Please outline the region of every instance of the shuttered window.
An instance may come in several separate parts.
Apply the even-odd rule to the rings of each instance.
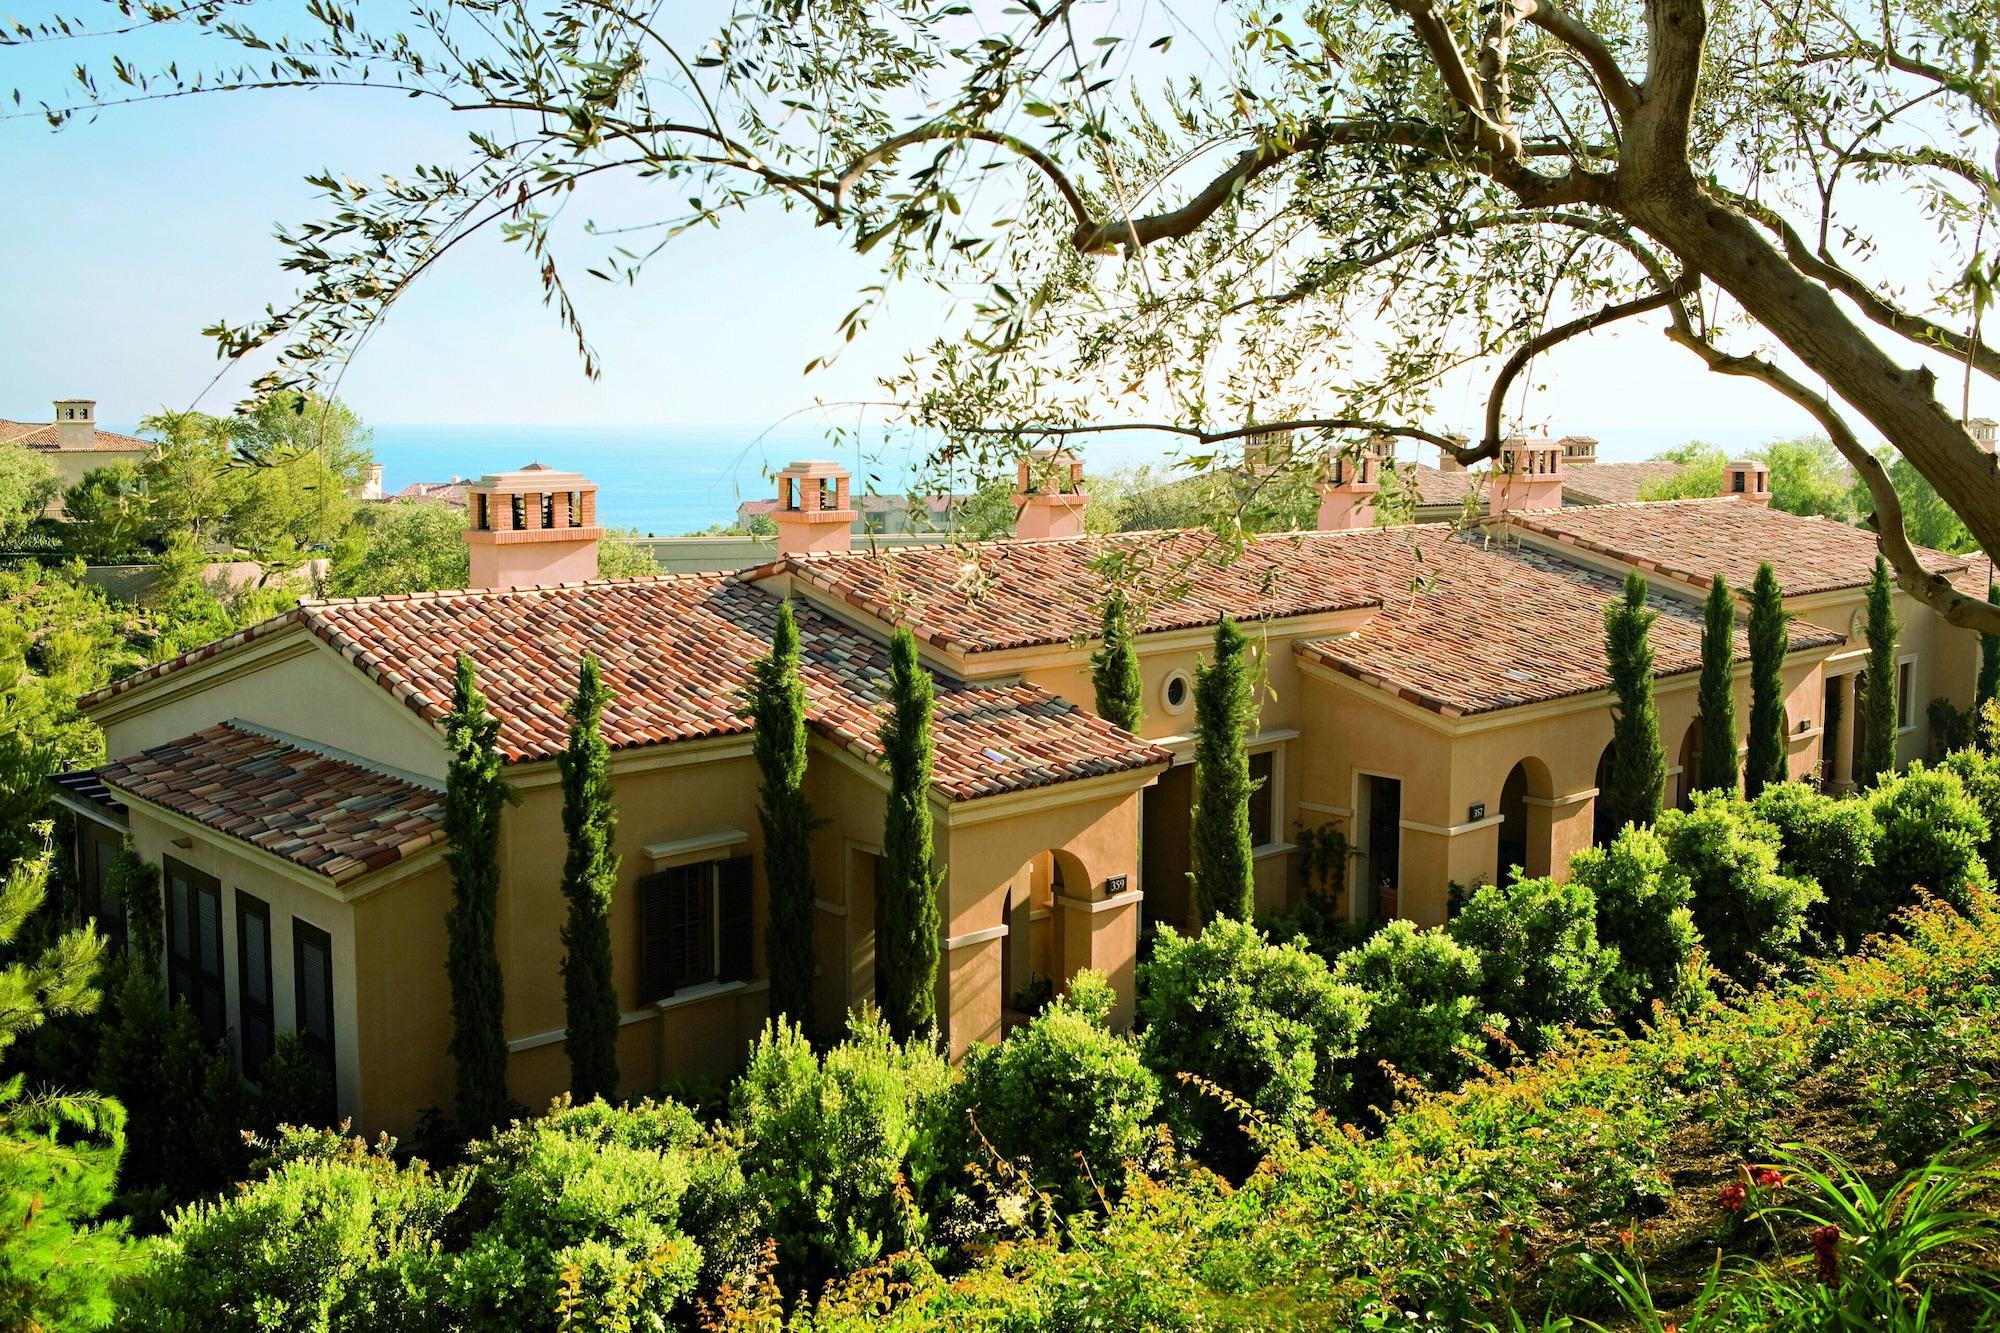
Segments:
[[[227,1016],[223,977],[220,884],[214,879],[168,858],[164,863],[168,905],[168,973],[170,996],[191,1006],[205,1041],[214,1046],[227,1037]]]
[[[270,1054],[274,1038],[270,909],[267,903],[237,889],[235,899],[238,952],[238,1007],[242,1070],[245,1076],[254,1078]]]
[[[308,1051],[332,1077],[335,1067],[335,1037],[331,939],[326,931],[294,918],[292,922],[294,949],[295,1027]]]
[[[752,935],[753,912],[751,862],[748,856],[670,868],[640,881],[640,1003],[653,1002],[694,987],[718,981],[748,980],[753,974]]]

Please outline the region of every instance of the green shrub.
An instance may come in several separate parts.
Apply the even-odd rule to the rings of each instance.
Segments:
[[[1482,999],[1487,1008],[1506,1017],[1515,1040],[1532,1055],[1547,1049],[1562,1026],[1591,1024],[1601,1017],[1605,1007],[1601,988],[1618,961],[1616,951],[1599,944],[1594,894],[1590,885],[1573,880],[1562,885],[1547,877],[1514,878],[1508,885],[1480,885],[1448,925],[1449,935],[1478,954],[1482,976]]]
[[[313,1055],[297,1032],[285,1032],[276,1036],[271,1053],[257,1070],[258,1094],[255,1099],[257,1120],[260,1127],[273,1130],[281,1126],[333,1127],[336,1117],[334,1084],[325,1065]]]
[[[1701,942],[1689,906],[1693,891],[1686,876],[1671,872],[1666,850],[1653,828],[1629,825],[1610,845],[1580,851],[1570,862],[1571,879],[1592,891],[1599,942],[1617,954],[1600,992],[1612,1011],[1627,1022],[1649,1018],[1656,1002],[1675,1012],[1685,1012],[1697,1004],[1706,987],[1697,959]]]
[[[1162,927],[1150,960],[1141,968],[1139,1010],[1144,1058],[1167,1090],[1170,1119],[1177,1132],[1221,1170],[1239,1170],[1256,1159],[1237,1116],[1210,1093],[1177,1077],[1186,1072],[1240,1097],[1277,1128],[1300,1130],[1319,1109],[1343,1102],[1367,1007],[1358,990],[1336,983],[1326,962],[1297,944],[1273,944],[1248,923],[1218,917],[1198,935],[1186,936]]]
[[[1828,796],[1800,783],[1787,782],[1766,788],[1753,805],[1757,815],[1778,831],[1780,869],[1786,874],[1815,881],[1825,896],[1810,916],[1815,933],[1829,945],[1853,947],[1867,934],[1885,927],[1892,904],[1881,899],[1876,864],[1882,836],[1868,798]]]
[[[848,1038],[819,1056],[794,1025],[779,1020],[768,1025],[751,1050],[748,1066],[731,1091],[730,1123],[743,1137],[742,1167],[752,1195],[763,1203],[787,1288],[814,1287],[824,1280],[869,1265],[885,1254],[922,1246],[928,1231],[922,1204],[941,1188],[945,1173],[961,1165],[963,1136],[955,1119],[952,1068],[923,1037],[898,1044],[878,1015],[866,1010],[851,1019]]]
[[[1968,747],[1954,750],[1937,767],[1958,776],[1968,794],[1978,805],[1987,822],[1988,833],[1980,845],[1980,857],[1991,875],[2000,877],[2000,758],[1989,749]]]
[[[1823,896],[1811,881],[1786,875],[1779,870],[1779,833],[1742,801],[1723,793],[1697,792],[1692,811],[1669,811],[1656,826],[1673,873],[1684,875],[1690,884],[1693,916],[1711,961],[1727,975],[1747,985],[1767,980],[1794,968],[1799,963],[1808,910]]]
[[[1336,961],[1333,976],[1365,993],[1367,1020],[1361,1036],[1357,1100],[1386,1109],[1390,1089],[1378,1066],[1383,1061],[1430,1090],[1454,1086],[1477,1069],[1485,1043],[1484,1030],[1503,1021],[1480,1004],[1483,976],[1478,955],[1443,931],[1425,930],[1399,918]]]
[[[565,1280],[587,1305],[603,1305],[614,1292],[636,1292],[635,1327],[662,1327],[677,1310],[688,1310],[702,1278],[741,1280],[750,1271],[752,1218],[735,1152],[715,1141],[686,1108],[671,1102],[644,1101],[624,1108],[597,1101],[573,1106],[564,1098],[545,1117],[527,1120],[467,1149],[472,1183],[465,1200],[463,1225],[477,1230],[454,1266],[452,1299],[458,1326],[499,1330],[555,1327]]]
[[[1029,1181],[1073,1209],[1088,1206],[1098,1187],[1115,1191],[1126,1163],[1143,1153],[1149,1124],[1160,1101],[1160,1085],[1130,1038],[1110,1032],[1105,1024],[1115,995],[1101,974],[1087,969],[1071,979],[1068,995],[1054,1001],[999,1045],[976,1044],[966,1056],[961,1094],[980,1131],[1002,1157],[1027,1161]]]
[[[463,1198],[464,1180],[434,1174],[420,1163],[400,1167],[386,1154],[323,1131],[298,1131],[281,1140],[266,1172],[236,1193],[177,1211],[155,1249],[154,1263],[125,1292],[120,1328],[140,1331],[321,1331],[435,1327],[443,1322],[435,1313],[445,1294],[449,1264],[441,1249],[448,1219]]]
[[[1969,889],[1988,887],[1993,882],[1979,851],[1992,830],[1985,816],[1956,773],[1942,768],[1931,769],[1918,760],[1901,776],[1884,782],[1872,796],[1873,813],[1881,828],[1881,844],[1877,864],[1880,883],[1878,896],[1893,908],[1911,902],[1914,888],[1921,887],[1961,910],[1969,903]]]

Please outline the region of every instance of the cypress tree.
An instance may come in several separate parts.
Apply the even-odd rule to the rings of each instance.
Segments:
[[[1097,711],[1100,716],[1129,732],[1137,733],[1143,722],[1143,684],[1136,653],[1133,646],[1129,606],[1122,590],[1113,590],[1105,602],[1102,613],[1102,643],[1090,658]]]
[[[1894,615],[1892,586],[1886,560],[1878,554],[1867,595],[1867,640],[1869,653],[1865,687],[1861,705],[1862,736],[1858,777],[1864,786],[1873,786],[1879,775],[1894,770],[1895,760],[1897,645],[1898,625]]]
[[[1784,782],[1788,777],[1784,728],[1784,698],[1783,663],[1789,644],[1789,614],[1784,608],[1782,590],[1769,563],[1762,563],[1752,585],[1748,631],[1750,645],[1752,690],[1745,783],[1747,799],[1755,799],[1767,785]]]
[[[936,1025],[936,982],[940,950],[940,915],[936,896],[943,872],[935,866],[929,798],[933,763],[932,722],[935,689],[929,673],[919,664],[916,641],[907,629],[898,628],[890,641],[889,709],[879,732],[889,778],[881,868],[883,919],[878,925],[878,947],[884,951],[886,989],[884,1018],[899,1041],[932,1034]]]
[[[750,699],[754,728],[754,753],[760,774],[759,798],[769,910],[766,934],[766,959],[772,1017],[790,1019],[810,1041],[815,1035],[813,983],[815,891],[811,861],[811,832],[815,822],[804,788],[807,764],[806,693],[799,675],[799,635],[790,602],[781,602],[770,653],[754,663]]]
[[[497,855],[501,807],[512,797],[503,777],[497,743],[499,722],[488,710],[469,655],[458,656],[452,709],[445,722],[448,757],[444,825],[449,847],[445,858],[453,879],[454,902],[446,918],[453,1032],[448,1048],[456,1064],[458,1129],[468,1137],[483,1135],[502,1121],[507,1109],[506,1073],[507,1051],[503,1025],[504,987],[495,941],[499,871]]]
[[[1647,606],[1648,582],[1635,571],[1627,574],[1622,597],[1609,603],[1605,610],[1607,664],[1614,695],[1613,751],[1608,782],[1597,799],[1604,803],[1611,829],[1622,829],[1627,823],[1652,824],[1661,815],[1665,765],[1654,698],[1653,655],[1648,634],[1658,613]]]
[[[1217,626],[1212,661],[1197,664],[1195,675],[1195,794],[1191,834],[1192,872],[1201,920],[1227,915],[1248,922],[1253,914],[1254,888],[1249,802],[1254,789],[1244,740],[1253,708],[1247,651],[1248,641],[1234,622],[1225,616]]]
[[[1980,706],[2000,695],[2000,637],[1982,635],[1980,649],[1980,666],[1977,679],[1976,703]],[[2000,583],[1990,582],[1987,597],[1989,603],[2000,604]]]
[[[601,715],[612,694],[602,679],[598,657],[586,654],[581,663],[576,694],[567,710],[570,724],[566,748],[558,758],[567,850],[561,887],[569,908],[562,931],[566,1037],[573,1097],[581,1101],[616,1097],[619,1081],[617,1054],[620,1008],[613,980],[610,911],[620,862],[611,845],[617,821],[608,774],[609,750],[601,735]]]
[[[1722,575],[1716,575],[1705,603],[1699,687],[1701,750],[1699,770],[1695,777],[1701,789],[1735,791],[1738,782],[1737,747],[1734,715],[1734,648],[1735,600]]]

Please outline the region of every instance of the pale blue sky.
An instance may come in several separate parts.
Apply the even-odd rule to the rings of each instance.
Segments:
[[[200,328],[221,317],[240,322],[292,290],[271,230],[318,213],[304,175],[328,167],[360,178],[454,155],[462,128],[427,105],[369,93],[290,92],[202,97],[119,112],[54,133],[36,117],[0,120],[0,160],[13,188],[0,230],[1,416],[42,420],[56,395],[95,395],[106,423],[125,424],[162,405],[223,411],[245,391],[250,372],[234,369],[210,390],[218,365]],[[935,294],[913,286],[892,291],[886,315],[829,370],[803,376],[805,362],[836,347],[835,324],[875,275],[870,263],[837,247],[834,235],[774,209],[676,240],[637,289],[610,288],[583,276],[580,252],[571,278],[605,368],[601,381],[587,381],[521,256],[489,237],[462,246],[407,297],[346,376],[342,395],[370,421],[598,425],[770,425],[815,401],[874,397],[873,380],[936,330],[944,306]],[[1698,436],[1736,448],[1807,428],[1803,418],[1765,389],[1708,375],[1650,328],[1636,326],[1574,345],[1539,366],[1533,413],[1556,431],[1598,435],[1610,457],[1634,457]],[[77,43],[0,50],[0,86],[57,87],[74,60],[108,61],[109,47]],[[1469,383],[1444,402],[1439,426],[1474,424],[1480,398]],[[615,210],[646,188],[629,182],[605,206]],[[2000,414],[1990,392],[1979,408]]]

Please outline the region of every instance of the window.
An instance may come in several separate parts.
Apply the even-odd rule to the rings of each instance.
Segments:
[[[1746,488],[1746,474],[1739,470],[1731,473],[1732,491],[1735,493],[1744,493]]]
[[[582,527],[581,506],[581,492],[571,490],[568,494],[569,500],[569,527]]]
[[[292,924],[294,951],[295,1027],[307,1050],[332,1079],[335,1067],[335,1043],[331,940],[326,931],[294,918]]]
[[[1912,706],[1913,674],[1913,659],[1905,659],[1897,665],[1896,724],[1899,729],[1906,729],[1915,726],[1915,721]]]
[[[186,1001],[194,1012],[206,1042],[219,1045],[228,1035],[222,959],[220,884],[216,880],[169,858],[164,863],[167,892],[168,962],[169,993],[173,999]]]
[[[719,981],[749,980],[751,973],[751,886],[749,856],[676,867],[639,881],[641,918],[640,1003],[655,1001],[687,989]]]
[[[1276,795],[1274,780],[1275,770],[1275,750],[1266,750],[1250,754],[1249,759],[1249,772],[1254,788],[1249,798],[1249,819],[1252,846],[1259,847],[1270,845],[1273,841],[1274,814]]]
[[[1165,706],[1169,712],[1179,714],[1187,709],[1191,693],[1190,677],[1184,672],[1176,671],[1168,676],[1162,687],[1162,696]]]
[[[545,530],[553,529],[555,525],[554,518],[554,493],[542,493],[541,498],[541,527]]]
[[[128,947],[124,905],[112,881],[112,872],[122,844],[114,834],[98,826],[85,823],[80,826],[79,865],[83,919],[95,919],[98,932],[107,939],[106,957],[121,957]]]
[[[516,530],[525,530],[526,526],[525,511],[525,496],[520,494],[510,496],[512,528]]]
[[[491,530],[491,521],[489,509],[489,497],[486,493],[481,492],[472,494],[475,518],[474,527],[479,530]]]
[[[238,1016],[242,1073],[253,1079],[271,1052],[274,1036],[270,911],[267,903],[238,889],[235,894],[236,923],[238,944]]]

